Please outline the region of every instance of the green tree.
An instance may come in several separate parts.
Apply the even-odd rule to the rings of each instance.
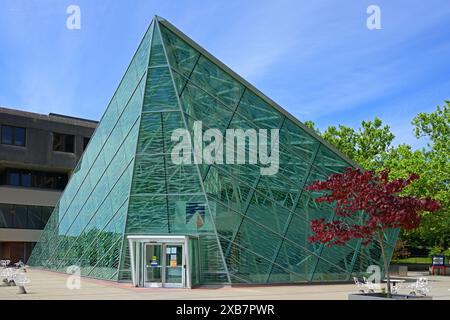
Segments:
[[[383,168],[382,160],[385,154],[390,152],[392,148],[392,143],[395,137],[388,125],[383,125],[382,120],[376,118],[372,121],[362,121],[361,126],[356,130],[350,127],[342,125],[329,127],[322,133],[316,128],[314,122],[308,120],[305,124],[320,134],[328,142],[333,145],[339,150],[364,168],[364,169],[377,171]]]
[[[407,176],[411,172],[418,173],[422,178],[414,183],[404,192],[410,195],[429,197],[439,200],[442,206],[440,211],[432,215],[424,213],[422,226],[418,229],[404,234],[403,237],[409,245],[433,247],[440,247],[444,250],[450,247],[450,102],[446,101],[443,107],[438,106],[435,111],[428,113],[419,113],[412,121],[417,139],[426,139],[428,143],[426,148],[414,151],[410,146],[400,145],[384,156],[383,161],[386,167],[391,169],[392,178],[399,178]]]
[[[357,130],[343,125],[329,127],[322,133],[316,128],[314,122],[308,121],[306,125],[321,134],[323,138],[364,168],[368,170],[379,171],[385,168],[390,169],[390,175],[391,179],[405,178],[411,173],[418,173],[421,178],[405,189],[404,194],[422,197],[430,197],[440,201],[442,208],[433,215],[425,213],[421,214],[423,221],[419,229],[402,233],[402,237],[409,246],[441,247],[445,249],[450,247],[450,101],[446,101],[444,106],[439,106],[432,113],[420,113],[411,121],[417,139],[427,139],[427,147],[420,150],[413,150],[411,146],[404,144],[392,147],[394,136],[387,125],[383,125],[382,121],[376,117],[373,121],[363,121]]]

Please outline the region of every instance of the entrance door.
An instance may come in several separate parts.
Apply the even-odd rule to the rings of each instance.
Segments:
[[[128,235],[131,267],[131,276],[133,285],[137,287],[166,287],[191,288],[193,283],[197,285],[199,281],[198,272],[198,258],[197,239],[191,236],[181,235],[160,235],[156,236],[148,235]],[[195,270],[191,268],[191,258],[193,262]],[[194,277],[194,282],[191,281]]]
[[[184,269],[185,264],[183,260],[184,259],[183,250],[183,245],[165,244],[165,263],[164,282],[164,286],[169,287],[183,287],[185,274]]]
[[[163,258],[162,251],[163,249],[161,244],[145,244],[144,249],[144,287],[161,287],[163,283]]]
[[[184,287],[185,281],[185,268],[183,244],[173,244],[161,243],[157,244],[151,243],[145,243],[143,248],[144,252],[143,256],[144,278],[144,287]]]

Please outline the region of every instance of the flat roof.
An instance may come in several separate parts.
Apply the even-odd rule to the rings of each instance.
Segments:
[[[68,124],[72,125],[88,127],[92,128],[96,128],[98,124],[98,121],[70,116],[54,113],[49,113],[48,115],[15,109],[3,107],[0,107],[0,114],[6,114],[23,117],[34,119],[42,120]]]

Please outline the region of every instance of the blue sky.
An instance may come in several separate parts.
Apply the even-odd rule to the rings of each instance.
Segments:
[[[94,119],[100,118],[154,14],[165,18],[238,73],[302,121],[313,120],[322,130],[328,126],[342,124],[357,128],[362,120],[369,120],[377,116],[392,127],[397,143],[407,142],[418,148],[424,144],[414,138],[410,121],[418,112],[430,112],[445,100],[450,100],[450,0],[349,0],[345,1],[291,0],[256,1],[144,0],[123,1],[115,0],[0,0],[0,105],[41,113],[53,112]],[[66,25],[66,9],[71,3],[81,7],[81,30],[67,30]],[[367,6],[375,4],[381,8],[382,30],[368,30],[366,26]]]

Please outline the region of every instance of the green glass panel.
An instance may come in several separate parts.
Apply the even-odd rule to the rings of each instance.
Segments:
[[[269,230],[259,225],[254,221],[249,219],[250,218],[245,218],[242,223],[236,236],[234,240],[235,243],[269,260],[273,257],[281,241],[281,237],[273,233]]]
[[[299,275],[295,273],[290,272],[286,269],[281,267],[278,265],[273,265],[268,281],[268,283],[273,284],[294,283],[304,283],[308,281],[301,275]],[[286,266],[288,266],[287,263]]]
[[[288,119],[286,119],[280,132],[280,142],[288,147],[288,150],[297,154],[305,161],[311,161],[318,146],[319,146],[320,142],[307,133],[293,122]]]
[[[150,67],[154,66],[167,65],[167,62],[165,57],[163,45],[161,39],[157,26],[154,30],[152,41],[152,44],[150,52],[150,60],[149,65]]]
[[[226,257],[226,261],[232,282],[237,283],[265,283],[271,266],[271,262],[263,257],[255,254],[248,250],[234,243],[229,243],[230,249],[228,256]]]
[[[284,242],[280,248],[277,258],[276,257],[274,268],[271,273],[269,280],[270,283],[283,282],[288,282],[292,281],[299,282],[304,282],[309,281],[317,263],[318,257],[306,250],[289,242]]]
[[[190,116],[195,121],[202,121],[204,126],[211,128],[218,129],[222,131],[227,128],[229,122],[232,116],[232,111],[224,106],[224,105],[205,91],[190,83],[188,83],[181,97],[182,104],[184,112]]]
[[[243,95],[238,108],[237,112],[254,123],[256,128],[263,129],[275,129],[279,128],[280,123],[284,116],[267,103],[261,98],[256,95],[251,91],[247,90]]]
[[[246,208],[246,201],[250,192],[250,187],[240,182],[227,174],[219,168],[211,166],[207,177],[204,182],[205,190],[208,195],[213,198],[238,212],[243,212]]]
[[[239,83],[233,78],[209,60],[202,56],[199,60],[191,76],[191,79],[194,84],[208,92],[219,99],[226,105],[232,108],[237,105],[244,89],[243,85]]]
[[[139,77],[144,73],[147,71],[149,56],[150,49],[154,27],[154,23],[152,23],[146,32],[142,41],[136,53],[134,58],[136,66],[136,70]]]
[[[328,175],[338,173],[343,173],[344,169],[350,167],[349,163],[338,157],[335,153],[325,146],[321,145],[319,149],[318,153],[314,162],[315,166],[320,167],[322,171]]]
[[[132,189],[132,194],[166,194],[166,182],[164,160],[164,155],[139,155],[136,159],[135,170]]]
[[[168,29],[163,26],[160,27],[163,39],[171,67],[176,69],[180,73],[188,78],[193,69],[195,64],[198,59],[200,54],[194,49]]]
[[[169,232],[169,227],[167,203],[166,196],[152,196],[146,195],[144,196],[132,196],[130,199],[130,203],[128,211],[128,217],[126,229],[126,233],[143,234],[156,234],[160,233],[163,234]]]
[[[222,245],[224,252],[228,252],[230,242],[233,238],[234,233],[237,231],[242,221],[243,217],[242,215],[230,208],[218,202],[214,199],[210,198],[209,201],[210,203],[215,202],[216,211],[215,224],[217,232],[220,236],[221,243],[224,239],[228,242],[223,242]]]
[[[142,116],[141,124],[139,132],[139,139],[137,149],[137,154],[160,154],[164,153],[163,142],[162,126],[161,121],[161,113],[144,113]]]
[[[248,208],[247,212],[247,216],[255,221],[280,234],[282,233],[285,227],[286,222],[291,212],[288,209],[284,208],[274,201],[272,201],[258,192],[255,192]]]
[[[177,97],[175,91],[169,69],[168,67],[156,67],[154,68],[150,68],[148,72],[148,77],[145,89],[145,95],[143,111],[146,112],[165,111],[170,110],[179,110]]]
[[[200,272],[200,279],[201,283],[208,284],[217,284],[229,283],[228,278],[221,254],[221,249],[220,249],[218,240],[215,235],[205,234],[199,238],[199,249],[201,257],[199,266]]]
[[[320,258],[311,281],[315,282],[339,281],[349,280],[350,274],[346,271],[335,265],[333,265],[326,261],[321,259]]]

